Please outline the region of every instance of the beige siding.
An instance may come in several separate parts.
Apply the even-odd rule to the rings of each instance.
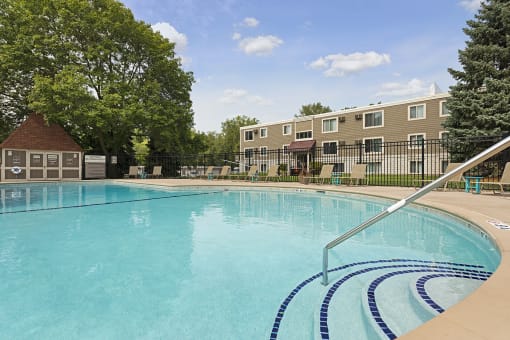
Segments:
[[[440,117],[440,103],[450,95],[442,94],[413,100],[403,101],[398,103],[382,104],[314,116],[307,120],[296,118],[293,122],[289,121],[271,124],[271,123],[257,125],[254,130],[265,126],[268,130],[268,138],[260,138],[260,133],[254,136],[254,141],[244,142],[244,132],[241,144],[241,150],[247,147],[255,147],[266,146],[270,149],[277,149],[294,141],[296,132],[311,130],[313,134],[312,139],[317,140],[317,146],[322,146],[325,141],[329,142],[333,141],[344,142],[348,145],[353,144],[358,140],[375,137],[383,137],[384,142],[401,141],[408,140],[409,134],[425,134],[425,139],[438,139],[440,132],[446,130],[441,126],[447,117]],[[356,116],[376,111],[384,111],[383,127],[364,128],[364,119],[357,120]],[[409,120],[409,106],[426,104],[426,119]],[[339,118],[344,116],[343,121],[337,121],[338,131],[333,133],[322,133],[322,123],[323,119]],[[284,124],[292,124],[292,134],[283,136],[283,128]]]

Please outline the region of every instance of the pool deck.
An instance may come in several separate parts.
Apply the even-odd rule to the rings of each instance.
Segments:
[[[510,194],[495,194],[491,191],[474,194],[461,191],[432,191],[416,201],[417,203],[447,211],[470,221],[479,226],[490,236],[494,239],[502,255],[501,264],[493,275],[478,289],[461,302],[414,330],[400,337],[403,340],[440,339],[452,339],[475,340],[485,339],[498,340],[510,338],[510,324],[505,323],[510,315],[510,230],[502,230],[495,227],[487,221],[495,220],[510,226]],[[252,187],[275,187],[355,193],[390,198],[398,200],[408,196],[416,191],[412,188],[361,186],[303,184],[299,183],[257,182],[226,180],[176,179],[145,179],[143,180],[118,180],[124,182],[170,186],[229,186]]]

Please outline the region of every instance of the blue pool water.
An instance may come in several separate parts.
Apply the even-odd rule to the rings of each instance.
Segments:
[[[330,251],[330,286],[321,286],[320,279],[323,246],[337,236],[387,207],[392,202],[363,197],[308,191],[201,188],[168,188],[105,183],[58,183],[0,186],[0,337],[11,339],[55,338],[80,339],[391,339],[414,328],[460,300],[483,283],[500,262],[499,253],[483,233],[458,219],[417,207],[405,208]]]

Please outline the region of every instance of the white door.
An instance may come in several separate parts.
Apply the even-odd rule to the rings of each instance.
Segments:
[[[30,172],[30,180],[59,180],[61,177],[61,164],[60,166],[61,158],[60,153],[52,152],[31,152],[29,160]]]

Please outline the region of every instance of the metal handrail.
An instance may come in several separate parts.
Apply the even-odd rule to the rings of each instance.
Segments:
[[[506,138],[490,147],[467,161],[456,168],[440,177],[409,196],[395,203],[382,212],[376,215],[330,242],[323,248],[322,285],[328,285],[328,251],[363,230],[396,211],[423,196],[435,188],[440,186],[449,179],[460,172],[462,173],[509,147],[510,147],[510,137],[506,137]]]

